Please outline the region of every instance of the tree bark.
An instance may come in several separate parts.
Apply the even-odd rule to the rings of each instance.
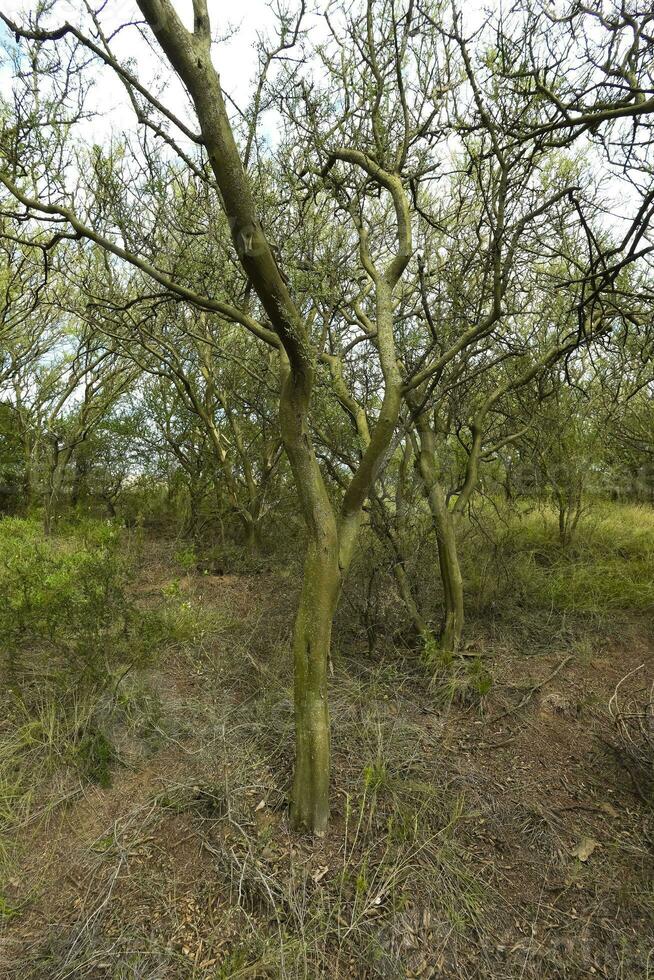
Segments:
[[[292,796],[291,815],[295,827],[311,829],[318,834],[325,833],[329,817],[330,729],[327,689],[327,679],[332,623],[340,589],[337,541],[331,532],[336,527],[328,520],[309,541],[305,560],[302,592],[295,624],[293,645],[296,740],[296,756]]]
[[[56,519],[56,513],[64,476],[64,469],[68,460],[66,458],[62,463],[61,454],[56,446],[53,460],[51,461],[47,477],[47,482],[44,497],[44,533],[47,537],[52,533]]]
[[[444,656],[451,657],[460,647],[464,623],[464,603],[462,578],[458,556],[456,536],[457,518],[448,507],[446,497],[438,476],[436,456],[435,437],[427,419],[423,416],[416,421],[420,441],[418,459],[418,466],[425,490],[436,536],[440,572],[443,588],[443,614],[439,636],[439,645]]]
[[[329,816],[330,734],[327,694],[327,678],[332,622],[340,591],[339,538],[336,519],[311,442],[307,419],[312,380],[285,369],[280,402],[280,413],[282,436],[293,473],[308,534],[301,595],[295,622],[293,643],[296,757],[290,816],[295,827],[309,829],[318,834],[325,833]]]
[[[462,578],[458,556],[456,533],[456,522],[442,497],[437,507],[432,507],[432,498],[438,495],[439,488],[430,492],[430,507],[436,532],[440,571],[444,589],[444,598],[443,615],[439,637],[439,643],[444,656],[449,657],[456,653],[461,644],[464,621],[464,602]]]

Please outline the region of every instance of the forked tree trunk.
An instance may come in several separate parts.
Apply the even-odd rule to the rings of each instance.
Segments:
[[[260,551],[262,546],[260,530],[258,522],[254,519],[250,519],[247,524],[245,544],[248,552],[254,555],[258,554]]]
[[[246,528],[245,543],[249,552],[254,555],[260,554],[263,548],[262,523],[262,514],[261,495],[257,493],[256,496],[249,496],[247,510],[245,511],[246,523]]]
[[[244,313],[235,318],[280,351],[283,380],[280,401],[281,433],[294,478],[308,536],[305,573],[294,636],[297,755],[292,810],[294,823],[321,834],[326,828],[329,809],[329,726],[326,685],[331,625],[342,577],[349,564],[365,499],[394,432],[399,410],[401,385],[393,339],[393,291],[412,254],[410,214],[400,177],[384,172],[363,153],[341,150],[340,159],[363,168],[392,194],[398,225],[398,249],[381,276],[368,266],[368,270],[376,285],[377,345],[387,386],[374,435],[346,492],[338,525],[315,455],[307,419],[313,379],[313,365],[309,330],[282,274],[262,226],[255,200],[234,138],[218,75],[211,61],[211,30],[207,1],[194,2],[194,28],[191,34],[179,19],[172,5],[158,0],[137,0],[139,7],[190,94],[196,109],[206,152],[217,183],[241,266],[272,324],[274,334]]]

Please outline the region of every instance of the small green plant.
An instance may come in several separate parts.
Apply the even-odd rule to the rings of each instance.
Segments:
[[[174,598],[181,595],[181,587],[179,579],[175,578],[161,588],[162,594],[168,598]]]
[[[480,657],[457,657],[451,649],[444,648],[430,629],[421,634],[422,646],[422,660],[434,677],[434,684],[443,703],[450,704],[455,702],[464,703],[479,702],[488,694],[492,686],[492,677],[486,669]]]
[[[5,897],[0,894],[0,922],[3,920],[9,920],[18,914],[18,910],[13,907]]]
[[[454,659],[454,655],[452,650],[444,648],[440,643],[438,638],[432,630],[426,630],[421,634],[422,646],[422,659],[426,666],[431,670],[441,667],[449,667]]]
[[[363,862],[356,876],[355,883],[355,892],[357,899],[365,898],[370,888],[370,884],[368,876],[367,858],[365,856]]]
[[[188,572],[196,567],[198,563],[198,557],[193,547],[187,545],[187,547],[179,549],[174,553],[174,560],[183,568],[185,572]]]
[[[493,681],[491,676],[485,667],[481,658],[477,657],[467,662],[467,670],[469,682],[469,686],[471,693],[480,699],[486,696],[491,690]]]
[[[479,705],[492,689],[492,677],[479,657],[471,658],[454,658],[440,665],[434,673],[432,684],[438,702],[444,705],[457,704],[461,706],[468,706]]]
[[[366,791],[379,791],[387,783],[388,775],[385,761],[380,757],[373,762],[366,765],[363,773],[364,787]]]
[[[203,606],[201,602],[188,598],[178,601],[182,593],[168,591],[167,601],[161,608],[150,611],[142,618],[142,630],[153,650],[173,646],[198,646],[221,633],[234,624],[232,618],[219,610]]]
[[[111,784],[111,769],[117,758],[115,750],[108,738],[100,731],[90,729],[84,734],[75,748],[75,758],[81,772],[85,779],[107,789]]]

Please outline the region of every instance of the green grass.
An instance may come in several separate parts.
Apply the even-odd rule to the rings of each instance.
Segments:
[[[236,624],[234,617],[225,611],[207,606],[193,596],[183,596],[176,582],[171,586],[166,589],[161,605],[154,609],[149,610],[143,615],[142,630],[149,644],[158,649],[174,646],[180,648],[188,646],[202,647]]]
[[[131,602],[127,589],[133,573],[117,530],[97,521],[61,529],[57,536],[45,537],[39,522],[8,518],[0,520],[0,681],[5,692],[4,717],[0,723],[0,882],[10,869],[19,830],[35,817],[78,793],[85,782],[108,786],[118,758],[110,732],[117,718],[130,725],[130,686],[124,682],[131,671],[151,663],[159,647],[144,618]]]
[[[556,516],[551,510],[522,508],[499,519],[486,513],[490,536],[497,544],[492,555],[487,544],[488,559],[479,561],[480,542],[477,536],[471,535],[461,550],[466,590],[473,602],[480,596],[483,604],[508,602],[529,608],[578,613],[602,613],[613,610],[644,611],[654,609],[654,508],[643,506],[601,502],[594,505],[579,526],[572,544],[563,550],[558,542]]]

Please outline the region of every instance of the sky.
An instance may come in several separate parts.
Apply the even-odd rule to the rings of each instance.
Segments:
[[[223,90],[240,105],[245,105],[257,70],[256,40],[258,36],[272,34],[275,22],[270,0],[240,0],[229,4],[222,0],[208,0],[213,34],[226,39],[214,46],[214,62],[220,73]],[[135,28],[131,27],[120,32],[112,43],[112,49],[122,63],[133,62],[139,79],[160,97],[166,106],[186,122],[195,118],[181,84],[167,64],[163,70],[153,51]],[[96,64],[94,68],[96,83],[89,102],[98,114],[92,121],[84,124],[83,139],[90,143],[104,143],[113,135],[135,130],[135,119],[124,88],[111,69]],[[120,25],[142,20],[135,0],[106,0],[101,19],[105,33],[110,34]],[[66,20],[82,24],[88,33],[89,16],[79,13],[85,5],[74,0],[57,0],[49,26],[58,26]],[[25,12],[35,11],[38,0],[0,0],[3,12],[17,21],[25,21]],[[314,11],[306,20],[315,40],[325,28],[321,14],[330,0],[315,0]],[[12,67],[0,50],[0,95],[9,96],[12,83]],[[261,120],[259,132],[274,147],[277,133],[277,118],[270,113]],[[471,26],[481,22],[481,11],[488,3],[472,0],[464,5],[466,17]],[[190,28],[192,22],[192,0],[172,0],[179,14]],[[623,208],[618,207],[618,214],[613,220],[620,220],[620,210],[631,211],[631,205],[624,209],[624,194],[630,199],[629,190],[616,185],[615,197],[623,199]],[[13,37],[0,26],[0,39],[13,46]],[[299,0],[285,0],[290,9],[299,6]],[[150,83],[161,70],[158,86]],[[100,6],[103,0],[94,0],[95,6]]]
[[[274,25],[274,17],[266,0],[240,0],[235,4],[226,4],[219,0],[208,0],[214,35],[230,36],[215,47],[214,60],[220,72],[224,89],[239,103],[245,103],[257,66],[255,46],[258,34],[268,34]],[[134,116],[123,88],[109,68],[99,68],[96,73],[96,84],[93,96],[93,105],[101,115],[94,123],[88,135],[95,140],[104,133],[133,128]],[[119,60],[135,59],[140,80],[148,82],[157,68],[157,59],[134,28],[118,36],[112,47]],[[107,34],[121,24],[142,19],[134,0],[108,0],[102,15],[103,28]],[[166,73],[166,86],[162,93],[165,105],[188,120],[188,104],[180,84],[169,69]],[[79,14],[82,4],[59,0],[47,26],[57,26],[66,21],[88,27],[88,18]],[[3,12],[17,22],[26,22],[25,12],[35,12],[37,0],[1,0]],[[10,62],[0,53],[0,93],[6,97],[11,90],[12,72]],[[172,0],[183,20],[190,26],[192,21],[192,0]],[[13,37],[0,24],[0,40],[13,45]]]

